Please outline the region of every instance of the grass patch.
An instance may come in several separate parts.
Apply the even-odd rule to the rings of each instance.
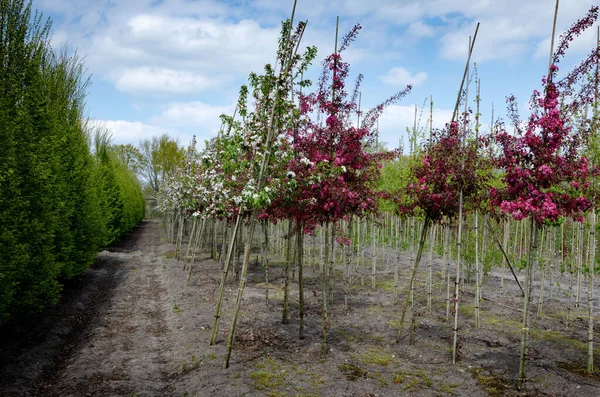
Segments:
[[[253,373],[249,376],[254,380],[256,389],[259,390],[274,388],[281,386],[283,382],[284,373],[275,373],[268,371],[262,370]]]
[[[350,381],[355,381],[360,378],[367,377],[368,372],[362,369],[356,365],[351,363],[341,364],[337,367],[346,377]]]
[[[382,348],[370,347],[361,358],[361,361],[365,364],[373,364],[381,366],[387,366],[393,359],[392,355]]]
[[[398,384],[402,384],[405,380],[406,374],[401,372],[397,372],[392,374],[392,379],[393,383]]]
[[[475,315],[475,306],[471,304],[461,304],[463,305],[459,305],[459,314],[463,316],[470,317],[474,317]]]
[[[167,251],[162,254],[163,258],[167,258],[170,259],[175,258],[176,252],[174,251]]]
[[[254,387],[258,390],[270,389],[280,387],[283,383],[286,372],[285,369],[281,369],[280,364],[272,358],[268,357],[261,362],[255,365],[259,370],[250,374],[250,376],[254,381]]]
[[[388,382],[381,373],[378,372],[367,375],[370,377],[370,378],[376,380],[381,387],[386,387],[388,386]]]
[[[588,374],[585,366],[576,364],[569,362],[558,362],[557,365],[559,368],[564,369],[572,373],[585,377],[593,379],[600,380],[600,368],[594,368],[593,374]]]
[[[181,311],[181,307],[175,302],[173,302],[173,311],[177,314],[179,314]]]
[[[489,396],[494,397],[501,397],[505,395],[505,391],[510,386],[505,384],[502,378],[497,377],[492,374],[486,374],[483,370],[475,368],[470,368],[468,371],[472,374],[473,378],[482,386],[484,387]]]
[[[376,283],[376,289],[388,292],[393,292],[395,289],[394,283],[395,285],[394,279],[387,279],[389,280],[381,281]]]
[[[555,330],[547,330],[531,329],[530,334],[531,338],[536,339],[540,339],[552,342],[564,343],[577,350],[587,353],[588,349],[587,343],[579,340],[570,338],[562,332]],[[594,348],[594,356],[600,356],[600,348]]]

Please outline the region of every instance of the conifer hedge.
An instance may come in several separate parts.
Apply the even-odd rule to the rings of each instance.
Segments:
[[[140,186],[134,173],[113,154],[108,139],[92,153],[90,135],[84,119],[85,96],[89,81],[84,75],[84,67],[77,57],[55,52],[50,45],[50,21],[43,20],[41,14],[32,11],[31,3],[23,0],[0,0],[0,325],[12,318],[38,311],[58,301],[63,282],[85,270],[93,260],[98,251],[131,230],[144,216],[144,202]]]

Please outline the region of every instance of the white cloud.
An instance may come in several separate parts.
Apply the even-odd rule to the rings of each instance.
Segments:
[[[407,128],[412,129],[414,124],[415,116],[415,105],[392,105],[385,109],[379,120],[380,140],[390,143],[389,147],[397,147],[400,139],[404,144],[407,151],[408,149],[408,139],[406,131]],[[433,113],[433,128],[443,128],[451,119],[453,114],[452,110],[434,108]],[[429,108],[423,109],[417,106],[417,121],[418,129],[425,128],[427,132],[429,129]]]
[[[416,37],[432,37],[435,33],[434,29],[430,26],[421,21],[417,21],[409,24],[408,31],[409,35]]]
[[[467,60],[468,37],[474,34],[476,22],[481,23],[473,55],[474,61],[506,60],[513,61],[530,58],[532,53],[537,57],[549,55],[549,38],[544,44],[539,41],[549,36],[552,26],[554,7],[549,5],[547,1],[535,0],[524,2],[516,0],[508,0],[501,2],[495,2],[493,6],[487,8],[479,7],[483,1],[476,2],[474,7],[465,7],[461,16],[449,20],[448,31],[441,39],[440,54],[442,58],[452,60]],[[592,0],[582,0],[560,6],[557,27],[557,35],[564,31],[579,18],[583,17],[592,4]],[[580,53],[584,46],[580,44],[580,48],[572,47],[570,53]]]
[[[177,94],[193,93],[217,86],[221,82],[219,78],[208,78],[204,76],[187,72],[164,68],[141,67],[139,68],[125,69],[116,80],[116,88],[121,91],[126,92],[159,92]]]
[[[582,54],[591,52],[596,46],[597,30],[594,28],[589,28],[578,37],[571,42],[567,51],[567,54],[574,53]],[[550,34],[548,37],[537,43],[535,54],[535,58],[548,59],[550,51]],[[562,32],[557,32],[555,36],[554,51],[559,43],[560,39],[559,37]]]
[[[173,132],[160,126],[146,124],[142,122],[138,121],[112,120],[103,120],[95,119],[89,121],[89,126],[93,128],[96,127],[105,127],[112,133],[112,140],[114,144],[131,143],[137,144],[141,139],[147,139],[164,134],[170,134]]]
[[[400,67],[389,70],[387,74],[379,77],[380,80],[387,84],[395,86],[405,86],[409,84],[416,86],[424,82],[428,77],[427,73],[423,72],[419,72],[413,75],[407,69]]]
[[[234,108],[233,106],[214,106],[198,101],[190,102],[170,103],[166,108],[159,116],[152,118],[152,121],[157,124],[178,127],[202,127],[202,132],[205,136],[208,132],[215,134],[219,129],[221,122],[219,116],[222,114],[232,115]]]
[[[256,21],[242,20],[236,23],[225,22],[217,19],[205,18],[200,19],[165,15],[139,14],[133,16],[123,25],[116,26],[107,31],[101,40],[95,41],[95,49],[99,54],[93,56],[97,62],[103,63],[109,60],[104,58],[108,53],[121,55],[136,54],[138,59],[125,58],[117,61],[128,61],[146,66],[149,64],[155,67],[182,68],[199,72],[244,73],[261,68],[265,63],[272,59],[277,45],[278,28],[262,28]]]

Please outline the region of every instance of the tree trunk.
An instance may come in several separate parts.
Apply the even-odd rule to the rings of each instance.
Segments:
[[[457,360],[458,340],[458,315],[460,291],[459,290],[461,261],[462,241],[462,227],[463,193],[461,188],[459,198],[459,210],[458,221],[457,244],[457,252],[456,275],[455,281],[454,302],[454,311],[453,340],[452,354],[453,364],[456,364]]]
[[[520,359],[518,383],[518,389],[521,390],[523,383],[527,380],[526,375],[526,364],[528,357],[528,347],[529,329],[531,293],[533,281],[532,278],[537,253],[538,237],[538,225],[534,218],[531,218],[531,241],[525,281],[525,292],[522,325],[522,330],[520,350]]]
[[[234,308],[232,321],[229,329],[226,350],[226,354],[223,365],[224,369],[228,368],[231,354],[237,321],[241,304],[242,297],[246,282],[246,278],[250,259],[252,243],[257,222],[257,210],[254,210],[248,227],[244,251],[244,255],[240,277],[239,285]]]
[[[284,297],[282,315],[282,324],[289,324],[289,296],[290,274],[292,262],[293,252],[292,237],[293,223],[290,219],[288,222],[287,246],[286,251],[286,265],[285,269],[284,290]]]
[[[323,259],[324,263],[321,268],[322,300],[322,319],[321,323],[322,327],[321,350],[321,357],[324,358],[327,353],[327,340],[328,318],[328,313],[327,294],[328,290],[327,286],[328,282],[328,278],[326,268],[328,268],[330,251],[329,249],[330,245],[331,229],[331,224],[327,223],[323,231],[324,233],[324,254]]]
[[[590,257],[588,267],[588,342],[588,349],[587,372],[590,375],[594,373],[594,326],[593,295],[594,283],[595,261],[596,238],[595,235],[596,220],[595,209],[592,209],[590,213]]]
[[[430,224],[430,218],[426,216],[421,233],[418,249],[415,261],[411,274],[408,291],[412,290],[414,282],[422,254],[428,228]],[[402,312],[400,321],[399,328],[396,340],[397,344],[400,341],[402,334],[405,317],[408,306],[410,302],[410,292],[409,292],[405,301]]]
[[[299,339],[304,339],[304,294],[303,287],[304,289],[303,280],[303,238],[304,232],[303,225],[298,221],[297,228],[297,247],[296,251],[297,255],[298,277],[299,301]]]
[[[217,339],[219,323],[224,292],[224,288],[231,260],[231,257],[233,253],[237,235],[242,216],[238,214],[235,225],[232,231],[226,258],[223,264],[222,272],[218,290],[213,323],[212,328],[210,343],[211,346],[215,344]]]

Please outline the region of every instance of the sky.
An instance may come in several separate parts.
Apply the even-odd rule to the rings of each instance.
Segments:
[[[220,126],[219,114],[233,114],[240,86],[245,83],[250,72],[260,72],[266,63],[273,63],[282,20],[290,17],[293,0],[33,0],[33,7],[52,20],[52,44],[57,50],[65,47],[81,58],[91,79],[87,97],[87,115],[93,125],[101,125],[111,130],[114,143],[133,143],[166,133],[187,147],[194,134],[200,142],[215,136]],[[362,26],[358,39],[341,55],[350,65],[350,82],[361,72],[364,76],[361,92],[361,109],[371,108],[411,83],[414,90],[400,102],[386,109],[379,122],[380,139],[393,149],[401,144],[408,150],[407,128],[413,127],[416,105],[420,125],[424,126],[429,116],[429,105],[424,103],[431,95],[434,104],[433,125],[440,128],[450,121],[466,62],[469,40],[480,22],[472,57],[481,81],[481,109],[483,129],[489,128],[493,114],[495,118],[506,116],[506,97],[513,94],[518,98],[522,117],[527,117],[527,102],[533,90],[541,88],[541,79],[547,73],[555,0],[298,0],[295,19],[309,21],[301,45],[318,47],[318,55],[309,74],[318,75],[321,60],[334,50],[336,16],[340,21],[340,37],[358,23]],[[593,0],[561,0],[557,22],[557,37],[594,5]],[[591,29],[571,44],[567,56],[559,65],[563,73],[575,66],[595,47],[595,29]],[[470,95],[469,106],[475,109],[474,95]]]

